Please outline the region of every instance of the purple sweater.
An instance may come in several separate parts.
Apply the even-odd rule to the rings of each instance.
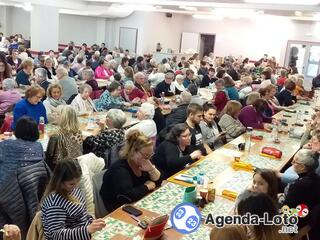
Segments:
[[[239,117],[238,117],[242,124],[246,127],[250,127],[258,129],[264,129],[263,122],[269,122],[269,124],[272,120],[272,118],[268,118],[261,115],[262,114],[257,113],[254,107],[250,105],[248,105],[241,109]]]
[[[4,115],[4,114],[9,108],[11,106],[15,104],[21,100],[21,96],[19,92],[16,90],[6,90],[8,91],[4,91],[0,92],[0,115]]]

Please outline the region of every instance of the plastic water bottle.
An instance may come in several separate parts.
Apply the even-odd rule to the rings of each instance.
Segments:
[[[251,140],[253,139],[251,139],[253,131],[253,128],[251,127],[247,127],[246,136],[247,140],[246,138],[245,148],[245,152],[246,151],[250,152],[251,144]]]
[[[277,124],[273,124],[272,135],[271,133],[273,140],[273,142],[277,143],[281,142],[279,141],[278,130],[278,126]]]
[[[40,132],[42,133],[40,134],[44,134],[45,130],[45,121],[43,116],[42,115],[39,119],[39,123],[38,127]]]
[[[203,185],[204,183],[205,174],[202,172],[200,172],[197,177],[197,184],[199,185]]]

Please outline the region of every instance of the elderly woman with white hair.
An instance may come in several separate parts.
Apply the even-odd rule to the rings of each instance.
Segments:
[[[48,80],[47,70],[44,68],[37,68],[36,70],[35,68],[35,73],[34,75],[36,83],[40,85],[40,86],[46,90],[47,90],[48,87],[50,83]]]
[[[147,98],[145,94],[139,89],[136,87],[132,81],[128,81],[124,83],[124,87],[121,91],[121,95],[124,100],[128,102],[137,103],[145,102]]]
[[[175,77],[175,82],[174,80],[172,84],[171,85],[171,91],[175,93],[175,95],[179,95],[181,93],[186,90],[186,89],[183,84],[183,82],[185,78],[183,75],[179,74]]]
[[[0,92],[0,128],[2,124],[5,117],[5,113],[11,110],[12,110],[14,105],[21,100],[21,96],[19,92],[15,88],[15,82],[13,79],[9,78],[3,80],[2,85],[3,91]]]
[[[309,213],[305,213],[301,211],[302,214],[308,214],[307,216],[305,215],[301,218],[299,218],[298,226],[299,228],[311,223],[311,218],[314,210],[317,205],[319,208],[320,190],[320,178],[315,172],[315,171],[319,165],[318,156],[319,155],[315,155],[313,151],[308,149],[300,149],[296,154],[293,159],[292,164],[295,172],[298,174],[299,178],[285,188],[284,195],[284,200],[282,204],[294,209],[298,206],[302,204],[306,205],[308,207]]]
[[[66,103],[62,98],[62,88],[60,84],[56,83],[52,84],[51,83],[47,89],[47,97],[43,102],[44,106],[45,106],[49,123],[56,124],[58,123],[58,121],[60,109],[61,106],[66,105]]]
[[[137,113],[137,117],[140,122],[137,124],[133,126],[126,131],[126,136],[130,131],[134,130],[137,130],[141,132],[148,137],[152,138],[152,139],[155,143],[157,132],[157,127],[155,121],[153,120],[155,113],[155,106],[149,102],[145,102],[144,104],[143,102]]]
[[[90,95],[92,92],[92,88],[91,86],[87,84],[84,84],[79,87],[79,94],[75,97],[71,103],[71,107],[75,110],[78,115],[86,115],[97,111],[93,102],[91,98],[90,99]]]
[[[151,97],[152,95],[152,93],[150,89],[150,85],[146,82],[146,78],[145,74],[141,72],[137,72],[134,76],[134,80],[135,86],[139,89],[144,92],[144,93],[147,97]]]
[[[115,145],[124,141],[125,131],[123,127],[127,120],[126,114],[122,110],[118,109],[110,109],[107,113],[105,122],[100,125],[101,130],[100,134],[94,136],[90,136],[85,139],[83,145],[84,153],[92,152],[99,157],[104,157],[104,154],[107,149],[111,148]]]

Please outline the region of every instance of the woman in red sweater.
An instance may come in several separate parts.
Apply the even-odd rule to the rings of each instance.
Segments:
[[[146,101],[147,97],[141,90],[136,87],[132,81],[127,81],[126,83],[125,81],[124,87],[121,91],[121,95],[125,101],[130,102],[137,103],[141,103]]]
[[[220,79],[215,82],[217,92],[213,100],[213,104],[216,106],[217,110],[218,114],[219,113],[223,110],[229,99],[227,94],[224,90],[224,80],[222,79]]]

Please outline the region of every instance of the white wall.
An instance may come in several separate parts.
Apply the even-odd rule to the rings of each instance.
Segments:
[[[9,35],[20,33],[27,39],[31,38],[30,37],[30,24],[31,26],[30,17],[30,12],[25,11],[21,8],[11,7],[5,7],[6,9],[7,18],[6,25],[6,34]]]
[[[76,45],[81,45],[82,43],[86,43],[89,45],[96,43],[97,39],[97,29],[98,23],[97,25],[98,18],[94,17],[83,16],[71,15],[60,14],[59,35],[59,43],[67,43],[71,41],[74,41]]]

